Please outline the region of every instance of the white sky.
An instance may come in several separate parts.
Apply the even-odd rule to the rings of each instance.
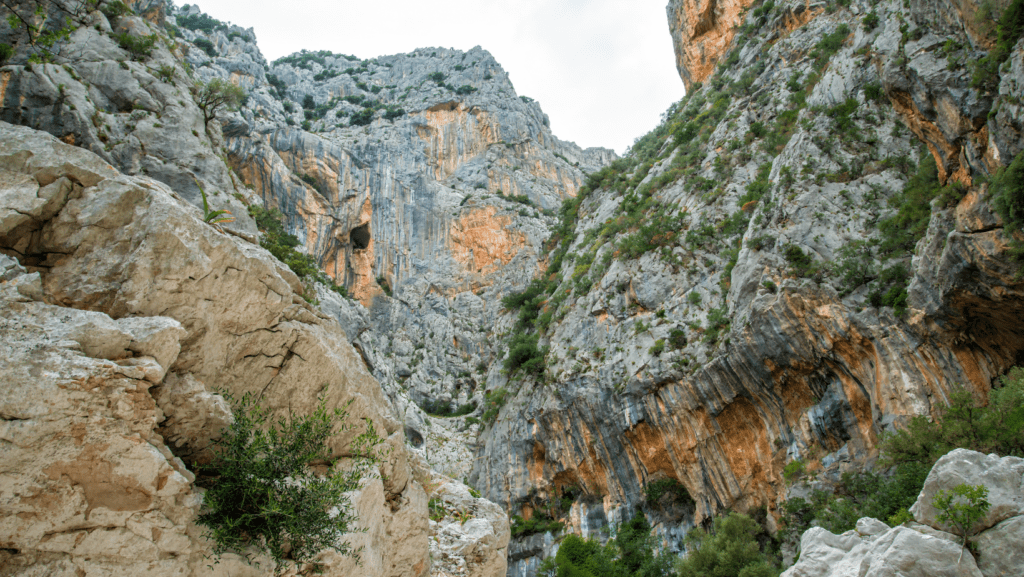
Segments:
[[[518,94],[536,98],[550,118],[552,131],[559,138],[576,142],[581,147],[604,146],[621,153],[637,138],[658,125],[661,113],[685,93],[676,69],[665,9],[668,0],[447,0],[443,2],[416,0],[367,0],[267,2],[248,0],[201,0],[200,9],[216,18],[255,30],[261,51],[269,61],[300,50],[329,50],[365,58],[408,52],[421,47],[447,47],[466,50],[478,45],[489,51],[509,74]]]

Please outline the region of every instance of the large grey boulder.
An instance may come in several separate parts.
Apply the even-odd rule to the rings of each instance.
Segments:
[[[1018,575],[1024,572],[1024,529],[1024,516],[1015,516],[1000,523],[979,535],[973,539],[979,553],[978,566],[985,577],[994,577]]]
[[[818,526],[807,531],[802,536],[800,561],[783,573],[781,577],[845,577],[849,576],[900,577],[983,577],[971,555],[966,554],[960,559],[961,547],[950,540],[922,533],[908,527],[898,526],[878,535],[861,538],[855,530],[837,536]],[[873,526],[880,522],[872,519],[865,524]]]
[[[937,519],[937,512],[932,503],[936,494],[942,490],[948,491],[961,484],[976,485],[985,485],[989,491],[987,498],[991,506],[986,516],[973,528],[977,531],[984,530],[1008,518],[1024,514],[1024,459],[1016,457],[1002,457],[992,454],[988,455],[965,449],[956,449],[939,459],[933,467],[926,480],[918,499],[911,510],[917,521],[938,529],[946,529]]]

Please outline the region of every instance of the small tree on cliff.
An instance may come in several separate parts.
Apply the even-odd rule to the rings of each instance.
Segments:
[[[216,78],[204,83],[198,83],[195,88],[194,98],[204,115],[204,121],[208,129],[209,122],[216,117],[218,113],[225,109],[234,109],[241,105],[246,96],[242,88],[222,79]]]
[[[278,574],[290,563],[311,565],[314,570],[320,568],[314,558],[321,550],[331,549],[343,555],[358,555],[348,543],[341,540],[343,535],[354,531],[352,525],[356,518],[346,493],[358,487],[360,481],[384,455],[376,448],[381,440],[367,418],[365,431],[346,448],[352,464],[345,470],[333,465],[336,457],[327,444],[336,432],[343,433],[352,428],[343,409],[328,410],[323,396],[312,415],[295,415],[271,421],[268,409],[262,408],[248,394],[233,406],[234,421],[213,444],[214,460],[208,465],[200,468],[201,476],[199,483],[207,489],[198,523],[209,528],[215,556],[231,551],[251,559],[252,552],[267,554],[274,560]]]

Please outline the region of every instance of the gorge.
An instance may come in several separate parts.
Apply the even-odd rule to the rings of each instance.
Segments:
[[[0,575],[270,575],[268,558],[257,566],[232,553],[209,565],[210,545],[195,522],[202,500],[194,469],[231,416],[229,397],[252,393],[276,416],[309,412],[325,394],[329,408],[347,406],[351,430],[330,445],[343,462],[352,438],[371,422],[389,450],[378,477],[367,480],[352,499],[364,531],[348,538],[363,549],[361,562],[326,551],[320,559],[328,575],[453,575],[533,577],[566,533],[598,538],[642,512],[667,553],[682,553],[685,533],[729,511],[762,514],[767,529],[776,531],[785,500],[799,492],[785,471],[796,462],[823,485],[876,464],[881,437],[921,415],[935,417],[963,386],[983,403],[1024,350],[1020,261],[1024,9],[1019,1],[882,0],[745,2],[670,0],[666,14],[686,95],[621,158],[608,148],[582,148],[553,136],[540,102],[517,95],[506,73],[486,50],[433,48],[369,59],[308,50],[267,63],[251,30],[222,22],[194,5],[131,1],[39,4],[68,29],[49,51],[11,21],[0,32],[0,158],[0,298],[4,376],[0,396]],[[216,80],[243,88],[245,100],[209,121],[194,94]],[[230,210],[233,222],[211,222],[217,210]]]

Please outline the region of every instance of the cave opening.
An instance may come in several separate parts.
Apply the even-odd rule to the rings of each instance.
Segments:
[[[371,238],[369,227],[369,224],[365,224],[353,229],[350,234],[350,239],[355,250],[365,250],[369,245]]]

